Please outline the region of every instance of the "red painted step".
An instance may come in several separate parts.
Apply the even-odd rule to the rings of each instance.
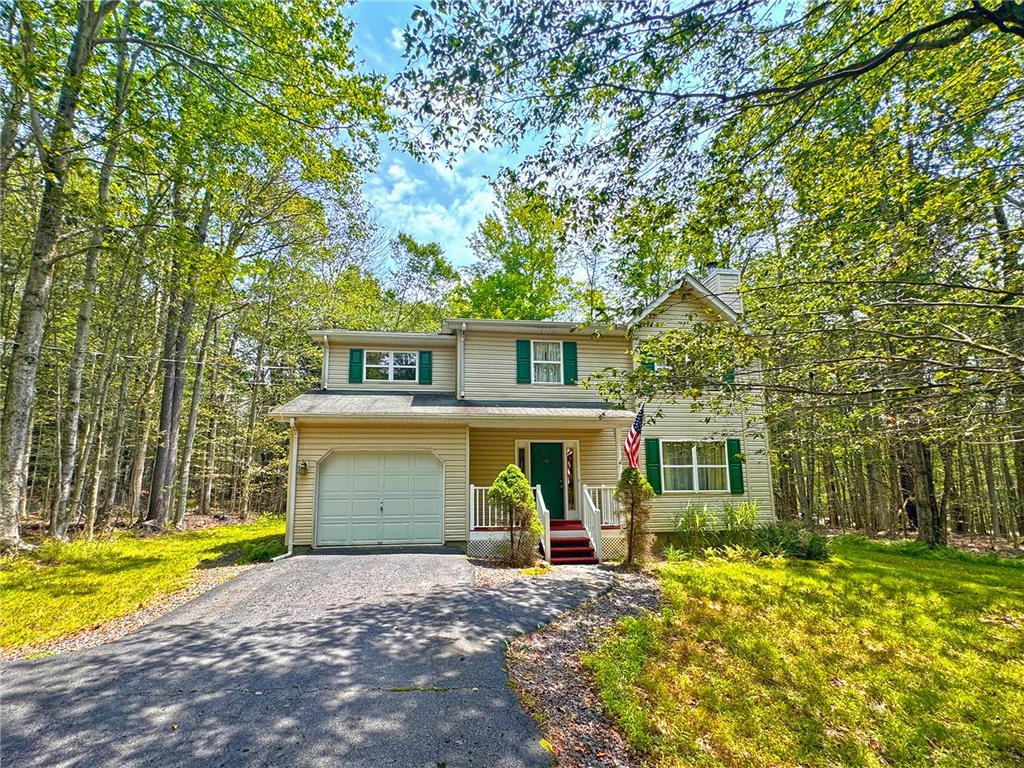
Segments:
[[[551,530],[583,530],[583,523],[579,520],[550,520]]]
[[[592,547],[588,546],[571,548],[555,549],[552,550],[552,557],[556,559],[568,557],[593,557],[595,553]]]
[[[561,536],[557,537],[552,537],[551,540],[553,548],[560,546],[574,546],[582,544],[590,544],[591,540],[586,536]]]
[[[597,564],[598,562],[597,558],[592,556],[588,557],[568,557],[562,558],[557,556],[552,558],[551,563],[553,565],[587,564]]]

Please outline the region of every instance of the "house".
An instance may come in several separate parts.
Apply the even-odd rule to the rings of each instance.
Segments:
[[[384,544],[458,544],[477,557],[496,553],[508,537],[502,514],[488,502],[487,487],[507,464],[519,464],[535,489],[547,557],[555,562],[590,562],[622,556],[623,544],[613,489],[624,463],[622,444],[636,414],[605,404],[586,380],[600,371],[628,371],[638,364],[636,344],[665,329],[695,322],[734,322],[742,309],[736,270],[714,269],[700,281],[688,275],[648,307],[628,328],[585,326],[570,322],[447,319],[438,334],[318,330],[309,333],[323,348],[322,389],[300,395],[270,413],[291,426],[287,535],[289,549]],[[766,521],[774,518],[767,449],[762,430],[749,428],[761,418],[759,411],[722,416],[693,412],[688,404],[663,405],[661,418],[645,427],[641,464],[657,493],[649,530],[670,533],[681,510],[692,502],[720,510],[743,499],[755,502]]]

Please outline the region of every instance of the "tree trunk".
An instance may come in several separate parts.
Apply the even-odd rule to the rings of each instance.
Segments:
[[[197,423],[208,344],[216,321],[216,306],[211,304],[207,316],[198,354],[185,439],[183,449],[182,465],[177,512],[175,518],[175,524],[178,529],[183,529],[188,496],[191,462]]]
[[[77,443],[80,429],[82,378],[91,321],[94,309],[99,270],[99,260],[107,230],[107,211],[110,194],[110,187],[119,147],[128,82],[127,51],[128,17],[122,26],[118,49],[113,114],[108,131],[108,140],[98,179],[97,194],[97,215],[86,252],[82,299],[78,311],[75,340],[68,364],[66,391],[67,412],[63,419],[62,460],[56,507],[51,534],[58,539],[66,539],[68,516],[68,507],[75,470]]]
[[[49,301],[65,204],[65,189],[72,150],[77,149],[74,134],[76,113],[85,73],[89,65],[98,32],[106,15],[116,7],[117,0],[105,0],[96,8],[91,0],[81,0],[78,5],[77,22],[62,81],[60,94],[47,146],[40,150],[44,182],[29,265],[9,369],[0,435],[0,550],[16,549],[20,544],[18,513],[24,491],[24,474],[28,458],[27,452],[28,428],[34,403],[44,322]]]

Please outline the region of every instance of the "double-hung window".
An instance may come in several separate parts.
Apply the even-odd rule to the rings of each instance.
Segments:
[[[532,341],[531,348],[532,379],[533,383],[551,384],[563,384],[563,376],[562,341]]]
[[[664,491],[729,491],[728,466],[725,441],[676,441],[662,440],[661,445],[662,480]]]
[[[418,381],[418,357],[416,352],[404,351],[365,351],[364,380],[368,382],[379,381],[402,382],[408,382],[412,383]]]

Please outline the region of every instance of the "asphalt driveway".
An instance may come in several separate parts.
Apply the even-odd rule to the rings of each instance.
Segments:
[[[560,576],[534,578],[487,590],[472,587],[472,567],[461,555],[436,551],[301,556],[260,567],[207,593],[133,635],[102,647],[4,666],[0,762],[5,766],[387,766],[546,766],[549,757],[538,744],[539,733],[510,690],[503,667],[505,641],[598,593],[611,582],[607,574],[592,568],[560,569]]]

